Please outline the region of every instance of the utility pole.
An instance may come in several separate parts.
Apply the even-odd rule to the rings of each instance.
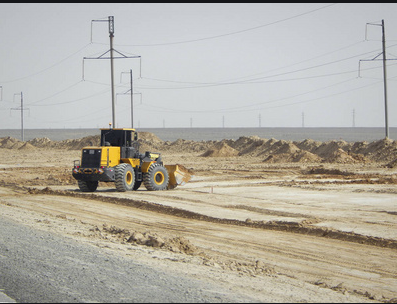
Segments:
[[[100,56],[95,58],[85,57],[83,59],[83,81],[84,79],[84,60],[87,59],[110,59],[111,69],[111,85],[112,105],[112,123],[113,127],[116,127],[115,99],[114,78],[114,65],[113,60],[117,58],[139,58],[142,56],[126,56],[113,48],[114,28],[114,17],[109,15],[108,20],[92,20],[92,22],[108,22],[109,24],[110,49]],[[122,56],[123,57],[114,57],[113,53],[116,52]],[[102,57],[108,52],[110,53],[110,57]],[[92,39],[92,32],[91,34],[91,41]],[[91,32],[92,30],[92,25],[91,27]]]
[[[142,103],[142,97],[141,93],[133,93],[133,76],[132,69],[130,69],[130,72],[128,72],[130,76],[130,89],[123,93],[121,94],[128,94],[126,93],[130,92],[131,104],[131,128],[135,127],[134,126],[133,119],[133,109],[134,105],[133,100],[133,94],[140,94],[141,96],[141,105]],[[122,72],[121,75],[121,77],[123,73],[128,73],[126,72]],[[120,81],[121,83],[121,80]]]
[[[386,53],[385,40],[385,36],[384,21],[382,18],[382,24],[381,22],[382,30],[382,43],[383,63],[383,68],[384,88],[384,93],[385,113],[385,132],[386,140],[389,136],[389,132],[388,117],[388,111],[387,92],[387,82],[386,63]]]
[[[259,128],[261,128],[261,115],[260,113],[258,117],[259,121]]]
[[[133,78],[132,69],[130,69],[130,82],[131,98],[131,128],[133,128]]]
[[[353,121],[352,126],[355,127],[355,110],[354,108],[352,112],[353,118],[352,116]]]
[[[397,59],[386,59],[386,47],[385,30],[384,21],[382,18],[381,24],[373,23],[368,23],[365,25],[370,25],[381,26],[382,28],[382,50],[383,72],[383,78],[384,94],[385,116],[385,139],[389,138],[389,133],[388,114],[388,110],[387,89],[387,82],[386,61],[389,60],[397,60]],[[361,61],[369,61],[378,60],[380,59],[376,59],[380,54],[377,55],[377,56],[370,60],[360,60],[359,63],[360,64]],[[359,69],[360,69],[360,65],[359,64]],[[359,76],[360,78],[360,73]]]
[[[306,127],[305,126],[304,117],[304,112],[302,112],[302,128]]]
[[[113,15],[108,17],[109,27],[110,47],[110,53],[111,73],[111,82],[112,112],[112,119],[113,127],[116,127],[115,101],[114,82],[114,73],[113,54],[113,47],[114,27],[114,19]]]
[[[129,73],[130,75],[130,90],[126,91],[124,94],[128,93],[129,92],[130,92],[131,100],[131,128],[133,128],[133,77],[132,70],[131,68]],[[122,72],[122,74],[125,73],[127,72]]]
[[[16,95],[20,95],[21,97],[21,106],[18,108],[11,108],[11,110],[20,110],[21,112],[21,140],[24,141],[24,126],[23,121],[24,123],[24,118],[23,111],[29,109],[24,108],[23,105],[23,92],[14,94],[14,96]]]

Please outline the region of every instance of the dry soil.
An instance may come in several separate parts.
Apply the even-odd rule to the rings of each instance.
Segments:
[[[95,193],[81,193],[71,173],[74,160],[80,159],[80,149],[87,145],[98,145],[99,137],[95,136],[72,140],[52,141],[47,138],[37,138],[24,143],[9,137],[0,138],[0,214],[36,228],[48,230],[92,244],[121,255],[132,256],[143,263],[157,267],[163,267],[174,273],[181,272],[219,283],[266,302],[397,302],[397,168],[397,142],[387,139],[371,142],[348,143],[343,141],[317,142],[309,139],[299,142],[260,138],[255,136],[231,140],[198,142],[183,140],[164,142],[153,134],[141,132],[140,137],[140,151],[162,152],[164,164],[181,164],[194,176],[187,184],[168,191],[147,191],[143,185],[136,191],[120,193],[116,191],[113,183],[101,183]]]

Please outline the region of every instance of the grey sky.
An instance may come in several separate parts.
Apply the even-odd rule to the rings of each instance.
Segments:
[[[359,60],[376,58],[382,51],[380,20],[385,22],[387,59],[397,59],[397,3],[391,3],[181,3],[115,3],[0,3],[0,84],[1,88],[0,115],[0,129],[21,128],[20,96],[23,92],[25,128],[90,128],[107,127],[112,120],[110,76],[110,59],[87,60],[83,57],[98,57],[109,50],[108,22],[90,22],[94,20],[105,20],[114,15],[114,49],[127,57],[138,55],[141,59],[115,59],[116,111],[116,127],[131,127],[130,95],[125,94],[130,88],[129,70],[133,70],[134,104],[134,128],[181,127],[237,127],[259,127],[259,118],[263,127],[301,127],[303,113],[305,127],[351,127],[354,119],[356,127],[384,127],[384,102],[382,61],[362,61],[359,75]],[[388,86],[389,127],[397,127],[397,60],[388,60],[387,64]]]

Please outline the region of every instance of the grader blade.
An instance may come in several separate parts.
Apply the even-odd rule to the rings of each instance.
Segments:
[[[173,189],[180,185],[182,186],[186,184],[192,177],[188,169],[181,165],[175,164],[177,165],[165,165],[163,166],[167,169],[169,176],[169,180],[168,189]]]

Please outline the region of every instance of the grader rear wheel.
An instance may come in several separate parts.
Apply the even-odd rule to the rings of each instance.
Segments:
[[[79,188],[82,192],[92,192],[96,191],[98,185],[98,181],[86,181],[78,180],[78,184]]]
[[[133,189],[134,190],[136,190],[141,186],[142,182],[143,181],[135,181],[135,183]]]
[[[143,179],[144,184],[147,190],[152,191],[164,190],[168,187],[169,177],[167,169],[163,166],[159,164],[156,163],[151,165],[147,173],[144,174]]]
[[[125,163],[121,163],[115,167],[115,185],[117,190],[121,192],[129,191],[133,190],[133,189],[135,182],[135,174],[134,170],[130,164]]]

